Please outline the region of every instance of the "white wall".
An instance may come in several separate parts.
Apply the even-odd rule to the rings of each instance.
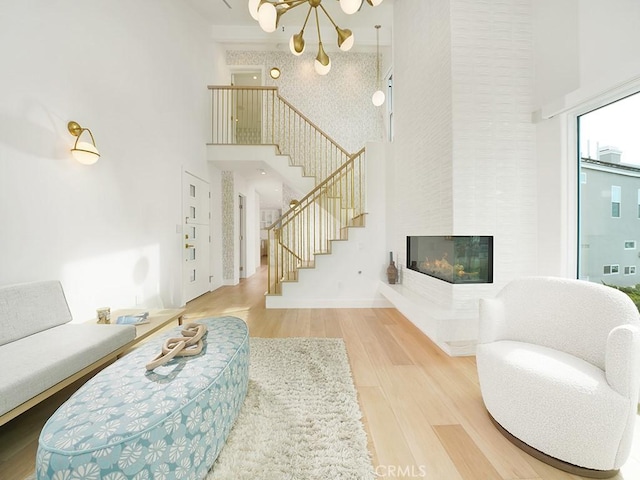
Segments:
[[[315,54],[306,53],[298,58],[289,52],[267,51],[236,51],[232,50],[226,53],[228,65],[244,65],[263,66],[266,73],[274,65],[281,70],[280,78],[274,81],[267,74],[264,80],[265,84],[277,86],[281,95],[317,125],[343,148],[351,153],[356,153],[369,141],[382,141],[384,133],[383,128],[383,109],[374,107],[371,101],[371,96],[376,88],[376,73],[375,54],[350,52],[331,52],[332,69],[326,76],[320,76],[314,71],[313,63]]]
[[[181,224],[181,172],[185,169],[206,178],[205,145],[208,126],[207,84],[213,79],[208,27],[178,1],[158,0],[91,2],[37,0],[28,2],[5,3],[0,14],[0,56],[2,60],[0,122],[0,284],[60,278],[76,321],[94,317],[97,306],[126,307],[139,303],[150,306],[177,306],[182,304],[180,235],[176,227]],[[102,157],[96,165],[88,167],[76,163],[68,153],[75,139],[65,129],[71,119],[92,130]]]
[[[577,269],[577,189],[576,116],[622,97],[640,89],[640,59],[635,48],[640,41],[640,2],[632,0],[615,0],[604,2],[593,0],[571,1],[537,0],[533,3],[536,16],[534,35],[536,46],[547,45],[542,52],[537,48],[535,89],[537,102],[534,107],[537,124],[537,159],[539,182],[538,206],[539,210],[538,237],[540,241],[539,274],[575,277]],[[553,64],[562,65],[560,73],[548,68],[548,57]],[[558,46],[552,55],[549,51],[551,45]]]
[[[266,296],[266,308],[356,308],[389,307],[389,303],[379,292],[380,282],[386,278],[386,270],[389,260],[388,252],[386,248],[385,213],[386,196],[384,163],[388,155],[388,144],[378,143],[367,143],[365,164],[366,198],[366,228],[348,228],[348,241],[331,241],[331,255],[315,255],[315,268],[298,270],[299,282],[283,282],[281,295]]]
[[[439,345],[449,341],[472,341],[477,335],[478,299],[493,295],[513,277],[535,273],[537,266],[537,185],[535,159],[535,129],[532,123],[534,73],[531,0],[507,0],[500,2],[480,2],[469,0],[405,0],[394,3],[394,118],[396,127],[393,158],[391,195],[388,223],[390,250],[398,252],[401,265],[405,264],[407,235],[494,235],[494,283],[486,285],[452,285],[404,269],[403,285],[395,290],[416,292],[421,299],[419,312],[438,311],[438,324],[432,329],[443,338],[433,338]],[[422,319],[411,319],[419,326]]]

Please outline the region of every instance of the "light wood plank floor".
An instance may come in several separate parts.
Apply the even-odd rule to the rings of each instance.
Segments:
[[[188,303],[186,320],[211,316],[232,315],[242,318],[248,323],[251,335],[257,337],[287,337],[291,336],[342,337],[346,343],[376,471],[383,478],[423,478],[431,480],[565,480],[581,478],[557,470],[532,458],[508,442],[492,425],[483,407],[473,357],[452,358],[446,355],[395,309],[308,309],[268,310],[264,308],[265,272],[264,267],[259,273],[233,287],[223,287]],[[0,428],[0,479],[5,480],[21,480],[33,471],[38,434],[46,419],[83,382],[79,382]],[[615,479],[640,479],[640,423],[639,419],[632,457]]]

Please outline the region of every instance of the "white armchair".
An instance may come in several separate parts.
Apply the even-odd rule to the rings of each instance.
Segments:
[[[492,419],[502,433],[525,451],[554,466],[578,475],[602,478],[615,475],[630,454],[640,386],[640,320],[637,308],[625,294],[613,288],[584,281],[551,277],[529,277],[512,281],[493,299],[481,299],[480,304],[480,335],[476,356],[478,373],[483,400]]]

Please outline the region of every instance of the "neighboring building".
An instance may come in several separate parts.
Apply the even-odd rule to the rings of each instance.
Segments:
[[[640,243],[640,167],[626,164],[620,162],[621,152],[615,149],[607,148],[600,150],[599,159],[582,158],[580,164],[580,209],[582,213],[580,220],[580,248],[579,277],[593,282],[610,284],[620,286],[633,286],[640,283],[639,260]]]

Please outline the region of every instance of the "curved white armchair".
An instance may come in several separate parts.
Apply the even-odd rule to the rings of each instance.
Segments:
[[[529,277],[512,281],[493,299],[481,299],[480,304],[480,335],[476,357],[482,396],[490,416],[502,433],[525,451],[556,467],[579,475],[600,478],[612,477],[628,458],[631,446],[640,386],[640,321],[637,308],[625,294],[613,288],[584,281],[551,277]]]

